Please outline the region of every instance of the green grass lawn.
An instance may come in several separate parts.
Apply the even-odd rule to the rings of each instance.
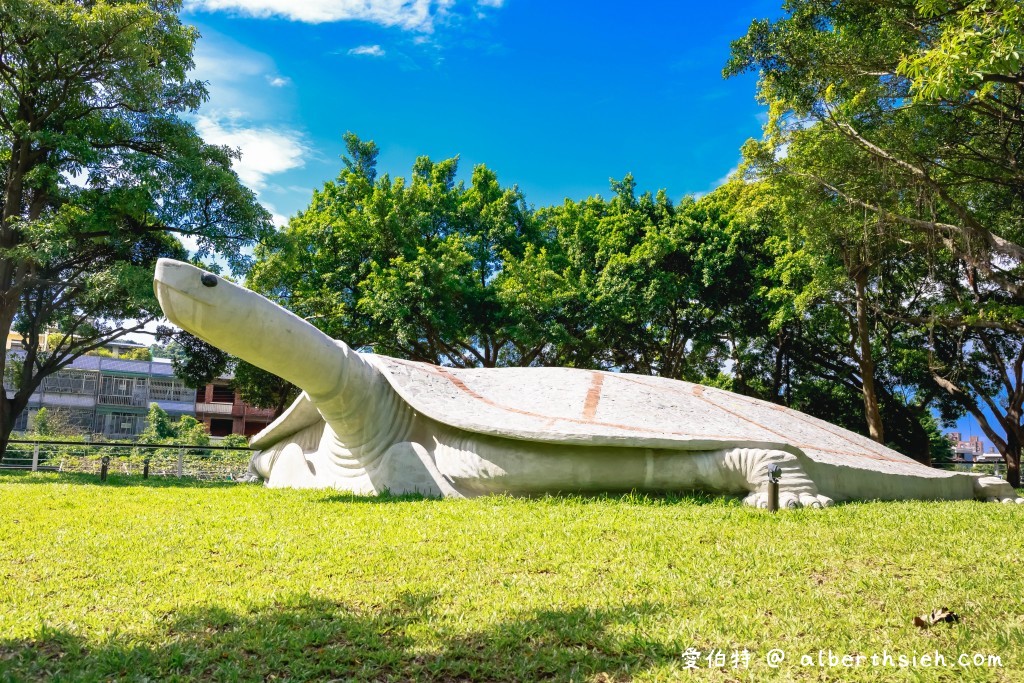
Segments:
[[[165,482],[113,476],[105,485],[88,476],[0,473],[0,679],[5,680],[611,680],[990,680],[1024,681],[1024,506],[977,503],[866,503],[772,514],[744,508],[733,498],[557,497],[529,500],[499,497],[464,500],[352,497],[331,492],[267,490],[259,486]],[[947,667],[900,666],[818,667],[818,651],[835,655],[913,657],[940,652]],[[913,616],[944,606],[961,615],[961,621],[922,631],[912,625]],[[999,656],[1000,666],[953,668],[961,653]],[[779,668],[769,668],[765,659],[774,647],[786,652]],[[685,669],[689,649],[701,651],[696,673]]]

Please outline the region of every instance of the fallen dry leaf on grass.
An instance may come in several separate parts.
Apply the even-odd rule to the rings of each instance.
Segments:
[[[935,610],[928,614],[914,617],[914,622],[915,626],[924,629],[941,622],[952,623],[959,622],[960,616],[950,611],[944,607]]]

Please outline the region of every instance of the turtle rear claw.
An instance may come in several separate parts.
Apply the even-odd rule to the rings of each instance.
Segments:
[[[1024,504],[1024,498],[1020,498],[1017,494],[1016,490],[1006,481],[1000,477],[992,476],[983,476],[976,479],[974,485],[974,489],[975,497],[990,502],[1015,503]]]
[[[788,509],[811,508],[820,509],[833,505],[833,500],[825,496],[814,494],[781,492],[779,496],[779,509]],[[746,496],[742,502],[746,505],[761,509],[767,509],[768,497],[766,492],[754,492]]]
[[[741,474],[745,487],[752,492],[743,500],[746,505],[763,509],[767,507],[768,496],[767,492],[768,480],[775,476],[779,486],[779,509],[822,508],[832,505],[832,499],[819,494],[816,484],[811,478],[795,454],[779,450],[738,448],[725,452],[725,466]]]

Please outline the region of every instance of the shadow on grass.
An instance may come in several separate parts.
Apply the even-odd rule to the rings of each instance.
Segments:
[[[384,504],[395,503],[440,501],[442,498],[415,493],[395,494],[385,491],[375,495],[367,495],[344,492],[329,493],[318,499],[319,503],[366,504]]]
[[[161,476],[152,476],[144,479],[141,475],[128,475],[116,473],[109,474],[106,481],[102,483],[98,474],[74,472],[36,472],[13,470],[0,470],[0,485],[15,484],[34,484],[53,483],[79,485],[90,485],[121,488],[126,487],[167,488],[214,488],[235,487],[243,482],[225,481],[211,481],[185,477],[181,478]]]
[[[687,491],[647,492],[636,491],[613,493],[569,493],[548,494],[534,498],[550,503],[588,504],[601,504],[609,502],[620,504],[647,506],[659,506],[684,504],[690,506],[729,506],[742,504],[742,498],[732,495],[715,493],[697,490]]]
[[[573,492],[530,495],[491,494],[478,498],[492,502],[532,500],[551,505],[567,505],[576,506],[590,504],[628,504],[646,506],[682,505],[695,506],[737,506],[743,504],[740,497],[696,491],[674,493],[670,492],[662,493],[604,493],[584,494]],[[392,494],[386,491],[377,495],[362,495],[350,493],[339,493],[327,495],[318,501],[324,503],[360,503],[379,504],[442,500],[437,497],[431,497],[416,493],[402,494]]]
[[[20,470],[0,470],[0,485],[53,483],[123,488],[128,487],[155,488],[228,488],[242,485],[263,486],[263,484],[232,481],[211,481],[185,477],[155,476],[145,479],[138,475],[110,473],[106,482],[101,482],[98,474],[74,472],[32,472]],[[513,496],[505,494],[494,494],[486,497],[492,501],[517,501],[528,499],[554,505],[605,504],[609,503],[656,506],[681,504],[703,506],[733,506],[742,504],[739,497],[696,491],[683,492],[645,493],[636,492],[583,494],[576,492],[554,493],[526,496]],[[393,494],[386,491],[377,495],[362,495],[344,492],[326,494],[318,501],[325,503],[345,503],[383,504],[441,500],[437,498],[414,493]]]
[[[604,672],[609,680],[627,678],[653,666],[679,661],[683,646],[667,645],[644,638],[641,628],[612,629],[660,613],[660,608],[646,603],[609,610],[570,609],[531,612],[481,631],[451,633],[432,611],[433,595],[408,594],[388,605],[370,608],[307,598],[241,615],[215,607],[176,616],[153,635],[110,636],[99,642],[90,642],[72,632],[44,627],[33,639],[0,641],[0,678],[39,680],[269,680],[277,678],[293,680],[552,680],[589,679]]]

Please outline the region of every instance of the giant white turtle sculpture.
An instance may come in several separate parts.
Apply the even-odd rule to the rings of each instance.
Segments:
[[[250,441],[258,450],[249,469],[273,487],[327,487],[360,493],[416,491],[430,495],[467,496],[498,492],[513,493],[702,490],[746,494],[745,503],[764,507],[767,499],[766,469],[773,463],[781,468],[780,504],[785,507],[822,507],[837,499],[983,499],[1024,503],[1003,479],[934,470],[864,437],[793,410],[710,387],[657,377],[562,368],[455,369],[356,352],[261,296],[187,264],[162,258],[156,269],[154,289],[169,320],[210,343],[290,381],[305,390],[288,410]]]

